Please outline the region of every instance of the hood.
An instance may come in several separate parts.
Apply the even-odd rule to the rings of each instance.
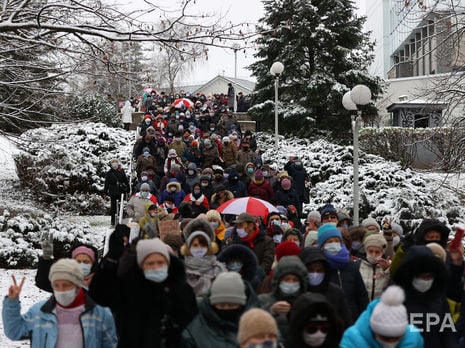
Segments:
[[[207,220],[203,218],[196,218],[192,220],[184,227],[183,232],[184,241],[185,240],[189,239],[188,238],[193,232],[198,231],[202,231],[206,233],[210,238],[212,243],[213,242],[215,241],[215,233],[211,226]]]
[[[407,297],[414,296],[420,299],[425,298],[425,300],[429,299],[438,294],[445,292],[449,276],[447,267],[443,261],[434,255],[430,248],[423,246],[412,246],[409,250],[403,262],[393,276],[393,281],[404,289]],[[415,275],[419,273],[428,273],[430,272],[434,273],[434,281],[431,289],[424,293],[421,293],[415,290],[412,285],[412,281]]]
[[[414,239],[416,245],[425,245],[425,241],[424,238],[425,234],[429,231],[435,230],[441,234],[441,240],[439,243],[444,249],[447,245],[450,230],[445,224],[440,221],[436,219],[424,219],[418,227],[415,232]]]
[[[308,277],[307,270],[305,266],[300,259],[296,256],[283,256],[280,260],[277,266],[273,271],[272,286],[272,293],[274,297],[279,301],[287,296],[281,293],[279,289],[279,283],[284,275],[289,274],[293,274],[297,276],[300,280],[301,287],[300,294],[306,292],[308,283],[307,279]]]
[[[298,236],[300,245],[300,247],[302,247],[304,246],[304,242],[302,234],[297,228],[293,228],[286,230],[283,235],[282,239],[284,242],[289,235],[294,235]]]
[[[218,261],[222,262],[226,264],[229,261],[235,259],[242,261],[243,267],[241,274],[244,279],[250,282],[252,282],[256,276],[258,267],[258,260],[254,252],[249,248],[243,245],[239,244],[233,244],[223,249],[217,257]]]
[[[331,305],[323,294],[307,292],[298,297],[293,304],[290,314],[288,337],[288,344],[285,346],[294,347],[308,347],[303,341],[302,334],[306,325],[307,325],[311,318],[318,314],[327,316],[329,322],[333,324],[329,330],[325,346],[330,347],[337,346],[343,332],[343,326],[342,322]],[[332,344],[327,344],[331,342]]]
[[[169,191],[170,186],[175,186],[176,188],[176,193],[180,192],[181,190],[181,184],[177,181],[170,181],[166,186],[166,190]]]
[[[307,247],[302,250],[300,257],[306,267],[310,263],[318,262],[316,261],[322,262],[325,268],[325,276],[322,283],[316,287],[309,286],[309,291],[316,291],[320,292],[321,290],[326,288],[330,281],[330,266],[324,253],[319,249],[315,247]]]

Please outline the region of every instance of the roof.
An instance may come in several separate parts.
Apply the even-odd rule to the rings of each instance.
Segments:
[[[442,110],[443,108],[447,107],[447,103],[433,101],[416,98],[416,99],[409,100],[405,101],[398,101],[400,102],[393,103],[386,108],[388,112],[391,112],[397,109],[410,108],[419,108],[438,109]]]
[[[248,94],[252,93],[255,87],[255,82],[244,79],[240,79],[229,77],[218,75],[212,79],[204,84],[194,91],[193,90],[193,94],[202,92],[205,88],[219,80],[223,80],[226,83],[231,83],[237,87],[238,87],[239,87],[244,94]]]

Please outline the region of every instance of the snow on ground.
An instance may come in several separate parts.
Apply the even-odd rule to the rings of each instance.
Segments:
[[[16,180],[18,177],[16,173],[16,166],[12,156],[18,152],[16,146],[6,137],[0,134],[0,179]]]

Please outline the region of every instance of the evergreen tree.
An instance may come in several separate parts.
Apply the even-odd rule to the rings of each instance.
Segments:
[[[368,86],[375,98],[381,92],[380,79],[368,75],[367,68],[372,59],[373,46],[367,33],[361,32],[365,18],[355,17],[353,1],[349,0],[264,0],[265,16],[259,21],[258,30],[261,34],[257,41],[258,51],[255,55],[257,61],[249,67],[257,79],[254,101],[255,106],[251,111],[263,128],[273,128],[273,119],[270,115],[274,109],[274,77],[270,73],[270,68],[275,61],[283,62],[284,70],[280,80],[279,91],[280,133],[293,133],[301,136],[314,134],[315,128],[331,130],[334,136],[341,138],[347,137],[350,126],[350,118],[341,103],[343,94],[357,84],[362,83]],[[364,111],[376,112],[372,106]]]

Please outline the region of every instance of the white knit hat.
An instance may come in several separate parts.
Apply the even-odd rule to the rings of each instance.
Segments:
[[[380,231],[380,226],[379,224],[374,218],[370,217],[365,219],[364,219],[361,224],[362,226],[366,228],[370,226],[376,226]]]
[[[52,284],[57,280],[66,280],[71,282],[78,287],[82,287],[83,285],[84,276],[81,270],[79,263],[75,259],[62,258],[55,262],[51,267],[49,273],[49,279]]]
[[[370,320],[370,326],[373,332],[382,336],[389,337],[400,337],[405,334],[408,324],[408,319],[406,307],[403,304],[405,297],[403,289],[399,286],[391,285],[383,293],[379,302],[373,310]]]
[[[145,258],[151,254],[158,253],[165,257],[168,263],[170,262],[169,250],[169,246],[162,241],[158,238],[152,239],[145,239],[139,240],[136,246],[136,250],[137,260],[138,265],[141,265]]]

